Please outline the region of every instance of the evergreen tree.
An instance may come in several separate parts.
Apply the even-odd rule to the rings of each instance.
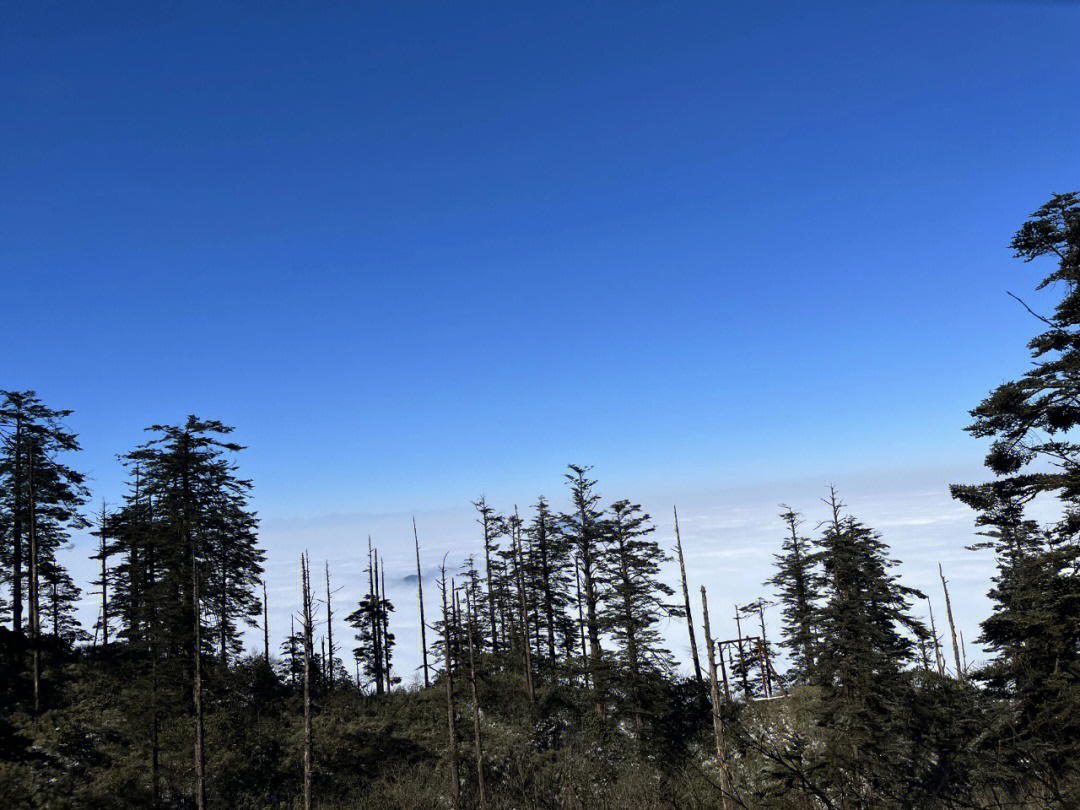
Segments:
[[[4,530],[0,566],[11,590],[10,610],[13,630],[23,633],[26,610],[47,611],[57,618],[62,614],[67,617],[66,626],[73,630],[73,609],[80,592],[57,559],[57,552],[68,543],[71,531],[88,525],[79,511],[88,498],[83,476],[62,462],[61,455],[80,450],[77,437],[63,422],[73,411],[51,409],[43,404],[33,391],[2,391],[0,405],[0,507],[5,513],[0,525]],[[47,630],[49,617],[44,615],[39,628]],[[31,534],[33,538],[34,556],[31,560]],[[32,573],[36,569],[37,581],[32,581]]]
[[[1003,383],[970,413],[975,420],[967,429],[973,436],[993,439],[984,463],[996,478],[983,484],[952,486],[953,495],[979,512],[976,521],[989,539],[976,547],[991,547],[997,555],[997,573],[991,593],[994,613],[982,624],[982,641],[995,657],[978,676],[1012,708],[994,736],[997,747],[1006,751],[1005,763],[1018,785],[1036,786],[1058,806],[1073,806],[1080,801],[1080,782],[1064,776],[1080,757],[1080,449],[1075,432],[1080,423],[1080,196],[1072,193],[1054,195],[1012,238],[1015,255],[1027,262],[1049,256],[1058,265],[1038,286],[1060,288],[1063,294],[1049,317],[1035,316],[1049,328],[1028,343],[1035,363],[1021,378]],[[1061,506],[1062,519],[1043,528],[1026,516],[1027,506],[1039,495],[1054,497]]]
[[[624,499],[614,502],[609,511],[610,549],[601,561],[601,575],[606,587],[600,618],[614,642],[633,717],[640,733],[648,700],[645,691],[648,674],[668,674],[674,665],[671,654],[664,646],[658,625],[664,617],[681,615],[681,608],[663,601],[674,594],[673,590],[659,579],[660,567],[671,559],[651,537],[654,531],[649,515],[641,511],[641,507]]]
[[[853,517],[841,515],[842,505],[833,489],[827,502],[832,513],[819,542],[824,576],[824,600],[820,614],[820,640],[815,670],[823,690],[820,721],[828,733],[822,770],[841,807],[868,808],[880,806],[893,787],[893,764],[901,757],[902,740],[896,732],[908,685],[903,670],[913,660],[914,640],[925,637],[926,631],[910,614],[910,598],[923,596],[916,590],[902,585],[891,571],[896,565],[879,535]]]
[[[817,568],[819,557],[812,547],[810,540],[799,534],[799,527],[802,522],[800,515],[789,507],[784,506],[780,516],[788,528],[788,535],[784,541],[781,552],[775,556],[777,572],[766,584],[775,587],[779,599],[784,623],[782,646],[789,652],[791,676],[798,681],[807,681],[812,673],[815,656],[817,612],[821,581]]]
[[[568,647],[565,639],[569,638],[569,649],[575,645],[575,626],[566,611],[571,601],[572,560],[565,534],[559,530],[557,519],[551,512],[547,502],[542,495],[536,502],[533,520],[523,533],[527,541],[526,564],[526,580],[536,616],[537,648],[551,662],[556,661],[560,640],[563,650]]]
[[[590,468],[569,464],[570,473],[563,475],[571,489],[571,510],[559,517],[567,543],[572,549],[578,563],[582,581],[581,606],[583,612],[584,632],[588,640],[588,652],[586,666],[593,692],[596,711],[602,721],[606,719],[607,665],[601,643],[602,626],[600,608],[603,597],[602,561],[610,543],[609,530],[603,511],[599,508],[600,498],[595,489],[596,481],[587,477]]]
[[[258,548],[256,535],[257,519],[247,504],[252,483],[239,477],[230,456],[244,448],[222,439],[233,430],[217,421],[189,417],[183,425],[150,427],[158,436],[123,458],[134,474],[126,504],[111,517],[112,552],[121,555],[122,561],[116,568],[116,600],[123,605],[123,636],[147,643],[151,635],[158,653],[167,658],[190,659],[192,641],[191,628],[198,608],[203,653],[225,657],[240,650],[240,622],[253,626],[261,607],[256,592],[262,570],[263,552]],[[199,591],[199,604],[195,605],[195,586]]]
[[[354,657],[378,695],[389,690],[393,683],[399,683],[401,678],[392,678],[391,671],[395,635],[389,632],[389,616],[394,610],[393,604],[379,589],[377,552],[370,558],[369,567],[365,571],[369,576],[369,591],[360,601],[357,608],[344,619],[355,631],[357,646],[353,649]]]

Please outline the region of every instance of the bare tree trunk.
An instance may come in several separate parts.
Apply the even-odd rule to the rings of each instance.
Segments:
[[[270,661],[269,644],[268,609],[267,592],[266,588],[265,577],[262,581],[264,616],[264,654],[267,665]]]
[[[677,512],[677,508],[674,508],[674,523],[677,554],[680,568],[681,580],[686,615],[686,619],[689,636],[692,661],[696,679],[699,684],[703,683],[703,679],[696,640],[687,580]]]
[[[445,662],[445,679],[448,731],[448,742],[450,761],[450,782],[452,805],[456,810],[460,810],[460,783],[453,692],[452,642],[451,619],[447,599],[445,557],[441,569],[441,584],[443,607],[443,639]]]
[[[472,626],[472,617],[473,611],[469,594],[466,590],[465,600],[466,604],[466,620],[468,644],[469,675],[472,697],[472,702],[475,748],[476,752],[479,799],[479,807],[483,810],[486,802],[483,761],[483,754],[480,719],[478,690],[476,680]]]
[[[310,687],[311,679],[312,641],[313,629],[309,563],[306,553],[301,557],[302,573],[303,624],[304,650],[303,703],[304,718],[303,723],[303,810],[311,810],[312,743]]]
[[[414,539],[416,554],[418,589],[418,599],[423,662],[424,682],[425,689],[430,686],[428,657],[426,643],[426,630],[423,593],[422,584],[422,574],[417,530],[415,518],[413,516]]]
[[[102,628],[103,648],[107,651],[109,641],[108,634],[109,625],[107,575],[108,575],[107,562],[106,525],[107,516],[105,501],[102,502],[99,526],[100,537],[101,577],[102,616],[101,620]]]
[[[951,608],[951,603],[947,587],[947,582],[944,576],[941,564],[939,562],[939,574],[943,588],[948,620],[951,636],[957,675],[957,679],[961,681],[965,680],[964,668],[962,666],[958,639],[954,623],[953,614]]]
[[[721,770],[721,797],[723,810],[727,810],[729,806],[729,796],[733,797],[729,768],[727,759],[725,735],[718,688],[715,654],[715,647],[711,632],[708,610],[706,591],[705,587],[701,585],[701,593],[705,639],[708,650],[708,654],[710,681],[710,695],[718,763]]]
[[[327,630],[327,641],[328,655],[325,660],[328,692],[332,692],[334,687],[334,670],[333,666],[335,653],[334,649],[332,631],[332,595],[330,583],[329,561],[325,561],[326,594]]]
[[[377,563],[372,553],[370,535],[368,539],[369,553],[369,592],[372,598],[372,613],[371,620],[372,648],[376,694],[380,696],[383,692],[383,686],[381,664],[381,637],[379,617],[379,604],[377,582]]]

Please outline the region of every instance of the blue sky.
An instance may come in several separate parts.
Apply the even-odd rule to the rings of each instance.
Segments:
[[[236,425],[283,601],[301,547],[324,548],[343,565],[371,530],[388,550],[407,542],[408,514],[426,515],[433,549],[468,544],[468,501],[483,492],[503,509],[545,493],[559,504],[566,463],[592,463],[606,495],[641,500],[666,533],[671,502],[681,503],[705,584],[735,590],[766,578],[779,500],[813,509],[826,483],[837,482],[856,513],[880,520],[899,557],[923,564],[930,549],[962,560],[971,522],[944,496],[946,482],[979,475],[980,446],[962,432],[968,410],[995,384],[1024,370],[1034,322],[1004,292],[1028,294],[1047,269],[1016,263],[1006,247],[1013,230],[1052,193],[1080,186],[1080,5],[1062,2],[718,3],[266,3],[235,9],[181,2],[91,4],[13,0],[0,13],[0,262],[4,291],[2,386],[36,389],[50,405],[73,408],[96,496],[116,502],[122,490],[116,456],[142,440],[142,427],[196,413]],[[958,586],[973,636],[986,565]],[[726,549],[752,556],[725,569],[711,553]]]

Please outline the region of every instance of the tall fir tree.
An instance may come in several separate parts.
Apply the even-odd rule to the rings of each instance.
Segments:
[[[1070,807],[1080,802],[1080,780],[1065,776],[1080,757],[1080,446],[1075,435],[1080,423],[1080,196],[1073,193],[1055,195],[1017,231],[1010,246],[1025,263],[1049,257],[1057,266],[1037,287],[1061,289],[1061,296],[1050,316],[1034,316],[1048,328],[1029,342],[1034,364],[1022,377],[1001,384],[970,413],[974,420],[967,430],[975,437],[992,439],[984,464],[995,477],[982,484],[952,486],[952,494],[978,512],[976,521],[989,539],[976,547],[991,547],[997,555],[997,572],[992,591],[993,613],[982,625],[982,642],[994,657],[977,676],[1012,707],[994,734],[995,748],[1006,752],[1000,769],[1011,771],[1015,784],[1047,794],[1051,803]],[[1058,500],[1062,519],[1042,527],[1027,515],[1030,503],[1041,496]]]
[[[89,498],[83,475],[65,464],[62,457],[81,449],[77,437],[64,423],[73,411],[52,409],[42,403],[33,391],[2,391],[0,395],[0,505],[5,515],[0,524],[5,531],[0,549],[0,569],[10,589],[10,612],[13,630],[19,633],[27,631],[25,619],[33,609],[38,615],[39,630],[48,631],[50,613],[69,638],[75,633],[73,611],[80,592],[58,559],[56,553],[69,542],[71,532],[88,525],[80,510]]]
[[[587,477],[591,468],[569,464],[569,472],[564,475],[571,492],[571,508],[559,518],[567,542],[577,560],[581,577],[581,593],[580,604],[583,614],[583,632],[588,641],[586,667],[593,692],[595,709],[602,722],[607,718],[607,663],[601,642],[603,627],[601,617],[601,604],[604,594],[602,563],[610,543],[609,527],[603,511],[600,507],[600,498],[595,489],[596,481]]]
[[[640,506],[624,499],[611,504],[608,521],[610,545],[599,566],[606,591],[599,618],[613,640],[621,678],[625,683],[625,691],[629,698],[629,708],[639,732],[643,729],[646,706],[654,701],[645,693],[652,674],[669,674],[673,666],[672,654],[665,648],[659,625],[663,618],[682,615],[681,608],[666,601],[675,592],[660,579],[660,568],[671,559],[651,536],[654,531],[649,515],[643,512]]]
[[[810,680],[815,658],[817,613],[819,606],[821,579],[818,569],[819,557],[809,539],[800,534],[801,516],[789,507],[783,506],[784,511],[780,515],[788,530],[780,553],[775,556],[776,572],[766,584],[774,587],[780,603],[783,620],[783,635],[781,646],[787,650],[790,663],[789,673],[794,680],[805,682]]]
[[[824,579],[823,602],[820,614],[820,640],[814,674],[822,689],[820,721],[826,732],[821,770],[840,807],[869,808],[882,805],[893,784],[893,763],[903,756],[903,738],[895,732],[903,719],[901,709],[907,698],[908,684],[903,671],[913,660],[916,641],[927,636],[924,627],[910,614],[910,599],[923,597],[917,590],[901,584],[892,570],[896,566],[879,534],[852,517],[842,515],[842,505],[833,489],[827,501],[831,514],[819,541]]]
[[[132,641],[148,644],[152,635],[157,653],[168,659],[190,660],[192,639],[190,629],[198,608],[203,653],[222,659],[240,650],[240,624],[254,625],[261,608],[256,593],[262,571],[263,553],[256,540],[257,519],[249,504],[251,482],[239,477],[232,456],[244,448],[224,439],[233,429],[215,420],[203,420],[191,415],[181,426],[156,425],[147,429],[160,435],[123,457],[132,474],[127,502],[110,517],[111,552],[122,557],[115,569],[114,596],[123,617],[122,635]],[[199,589],[199,606],[195,606],[195,586]]]

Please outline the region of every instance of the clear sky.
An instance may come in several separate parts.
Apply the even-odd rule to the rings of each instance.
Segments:
[[[1,387],[36,390],[53,407],[72,407],[96,497],[116,502],[122,491],[116,456],[143,440],[142,427],[196,413],[236,425],[243,472],[254,479],[281,623],[291,606],[294,559],[305,545],[348,571],[368,531],[407,572],[408,515],[418,513],[430,552],[472,543],[467,503],[483,492],[502,509],[544,493],[560,507],[566,463],[593,464],[604,496],[641,500],[668,538],[670,504],[682,503],[693,574],[720,593],[753,596],[780,535],[779,500],[813,511],[826,483],[838,483],[855,513],[878,524],[922,587],[938,558],[952,560],[972,638],[988,566],[969,562],[970,518],[944,495],[947,482],[979,475],[980,445],[961,431],[969,410],[993,386],[1027,367],[1026,341],[1038,326],[1004,292],[1028,295],[1046,269],[1011,260],[1006,243],[1026,216],[1054,192],[1080,188],[1080,4],[1063,2],[598,3],[282,2],[239,4],[164,2],[96,3],[10,0],[0,7],[0,265],[3,282]]]

